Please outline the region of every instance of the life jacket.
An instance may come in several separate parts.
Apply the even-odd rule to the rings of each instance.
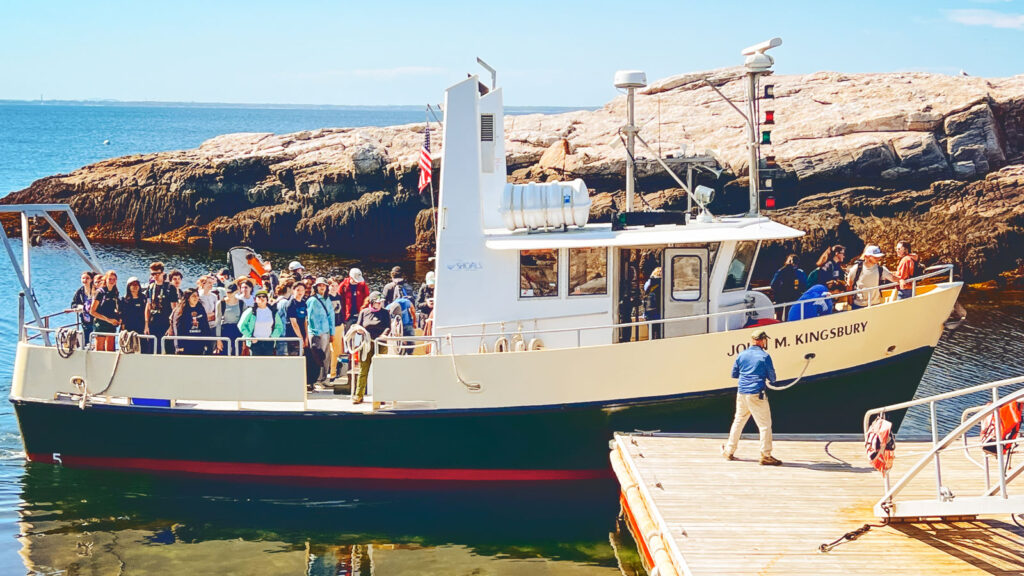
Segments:
[[[999,418],[999,427],[1002,433],[1000,438],[1004,441],[1011,441],[1017,438],[1020,434],[1022,422],[1022,411],[1021,402],[1010,402],[1002,406],[997,410]],[[981,428],[981,439],[983,444],[993,443],[997,440],[995,412],[984,419]],[[997,455],[996,446],[984,446],[985,451],[992,455]],[[1003,445],[1003,454],[1009,454],[1016,444]]]
[[[865,439],[865,447],[868,458],[872,466],[877,470],[884,473],[893,467],[894,460],[895,436],[892,431],[892,424],[881,415],[868,427]]]

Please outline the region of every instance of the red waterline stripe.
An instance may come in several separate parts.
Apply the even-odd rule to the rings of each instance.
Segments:
[[[640,529],[624,493],[620,492],[620,502],[626,517],[627,526],[644,557],[646,563],[645,568],[649,573],[652,572],[655,566],[654,560],[643,534],[640,533]]]
[[[280,465],[257,463],[229,462],[207,462],[201,461],[134,458],[59,456],[29,453],[28,460],[35,462],[58,463],[71,467],[105,468],[186,473],[205,475],[245,476],[285,478],[408,480],[466,481],[538,481],[583,480],[606,478],[610,476],[609,470],[531,470],[509,469],[438,469],[305,465]]]

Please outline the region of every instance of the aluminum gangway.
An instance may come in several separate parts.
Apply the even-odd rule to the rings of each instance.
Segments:
[[[1010,485],[1024,473],[1024,455],[1020,455],[1015,466],[1012,461],[1024,442],[1019,429],[1019,408],[1024,402],[1024,376],[992,382],[938,395],[874,409],[866,413],[864,419],[865,439],[871,422],[885,414],[918,406],[927,406],[930,421],[931,449],[909,456],[919,456],[919,460],[897,478],[891,478],[888,471],[884,472],[884,494],[874,507],[876,516],[893,521],[903,521],[927,518],[954,519],[1008,514],[1020,526],[1024,521],[1024,488],[1020,484]],[[963,410],[959,424],[941,438],[938,404],[961,402],[971,395],[977,395],[981,400],[990,395],[988,403]],[[947,485],[942,474],[942,459],[964,458],[978,468],[978,476],[956,486]],[[906,496],[910,484],[927,469],[934,473],[934,497],[925,499]],[[899,453],[897,441],[896,458],[907,456]]]

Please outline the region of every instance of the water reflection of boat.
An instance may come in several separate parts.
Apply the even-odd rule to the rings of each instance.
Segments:
[[[420,573],[471,573],[477,568],[489,573],[531,573],[522,563],[543,563],[546,573],[569,572],[585,565],[615,573],[616,560],[607,539],[616,517],[614,481],[571,489],[467,490],[420,493],[363,490],[351,493],[307,487],[231,483],[96,470],[76,470],[29,464],[24,472],[20,518],[21,554],[28,570],[43,573],[125,573],[320,574],[370,574],[406,574],[415,565]]]

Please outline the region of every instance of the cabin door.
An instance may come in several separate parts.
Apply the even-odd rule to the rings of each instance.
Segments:
[[[663,318],[668,319],[707,315],[709,311],[709,251],[705,248],[668,248],[664,250],[663,273]],[[705,317],[688,321],[667,322],[664,326],[664,337],[675,337],[696,334],[708,333],[709,319]]]

